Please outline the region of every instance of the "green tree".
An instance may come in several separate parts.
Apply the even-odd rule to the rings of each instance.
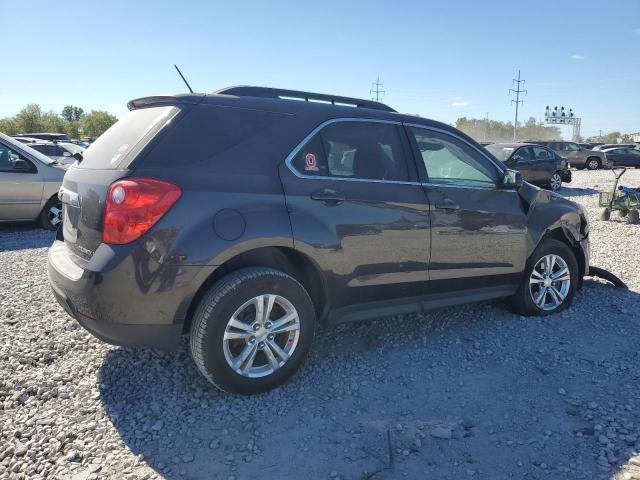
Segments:
[[[14,135],[18,133],[17,125],[14,118],[4,118],[0,120],[0,132],[1,132],[7,135]]]
[[[42,111],[40,105],[36,104],[29,104],[20,111],[14,118],[18,132],[19,133],[28,133],[41,132],[43,128],[41,117],[42,117]]]
[[[84,114],[84,110],[82,108],[71,105],[68,105],[63,108],[61,115],[67,123],[78,122],[82,118]]]
[[[40,120],[42,125],[42,129],[47,132],[54,133],[64,133],[65,123],[63,119],[53,111],[48,111],[50,112],[43,113]]]
[[[80,122],[80,126],[82,135],[92,137],[98,137],[103,133],[117,121],[117,118],[105,111],[92,111],[88,114],[84,115]]]

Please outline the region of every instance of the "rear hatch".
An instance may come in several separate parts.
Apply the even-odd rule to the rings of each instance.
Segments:
[[[65,175],[60,195],[63,205],[63,237],[68,248],[79,257],[89,260],[102,241],[102,231],[105,202],[109,187],[116,180],[131,175],[135,167],[136,159],[143,157],[153,148],[155,141],[182,116],[188,107],[188,103],[197,103],[201,98],[193,96],[190,101],[176,97],[156,97],[131,101],[128,108],[133,109],[96,140],[83,154],[83,160],[69,169]]]

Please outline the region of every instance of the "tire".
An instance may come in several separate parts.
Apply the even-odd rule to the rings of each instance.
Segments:
[[[56,230],[61,225],[62,219],[62,204],[58,197],[54,195],[46,204],[39,216],[38,220],[42,228],[49,230]]]
[[[587,159],[586,166],[589,170],[596,170],[600,168],[601,164],[600,159],[593,157]]]
[[[225,392],[246,395],[261,393],[273,389],[287,380],[298,368],[306,356],[313,340],[316,320],[314,306],[305,288],[293,278],[275,269],[256,267],[240,269],[223,278],[208,290],[196,308],[191,329],[190,347],[196,366],[208,381]],[[270,316],[259,321],[256,305],[262,305],[264,312],[270,302],[273,306]],[[285,320],[292,315],[294,319],[279,326],[288,330],[273,334],[277,320]],[[289,352],[286,360],[280,354]],[[237,362],[237,369],[231,366]],[[296,328],[294,313],[298,323]],[[233,316],[234,324],[230,324]]]
[[[640,222],[640,211],[637,209],[632,209],[634,210],[630,210],[627,218],[627,222],[630,224],[636,224]]]
[[[619,216],[623,218],[627,216],[629,212],[629,210],[623,209],[619,211]]]
[[[562,177],[560,173],[559,172],[555,172],[551,177],[549,181],[549,189],[553,191],[557,191],[561,188],[562,184]]]
[[[567,308],[571,304],[577,288],[579,278],[578,263],[572,250],[563,242],[553,239],[543,239],[539,245],[534,251],[529,259],[522,282],[517,292],[508,299],[508,306],[515,313],[526,316],[544,316],[557,313]],[[551,270],[552,275],[559,275],[557,283],[553,284],[544,284],[553,282],[553,278],[543,278],[545,274],[541,268],[542,264],[549,265],[544,260],[552,258],[556,256]],[[539,294],[543,294],[542,303],[536,304],[534,297],[540,298]],[[561,273],[564,269],[568,270],[566,274]]]
[[[602,212],[600,218],[604,221],[609,221],[611,212],[610,212],[609,208],[605,208]]]

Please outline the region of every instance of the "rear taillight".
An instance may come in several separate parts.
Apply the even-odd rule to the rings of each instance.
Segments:
[[[106,202],[102,237],[104,243],[115,244],[124,244],[129,243],[137,239],[151,228],[174,204],[178,200],[182,193],[181,189],[175,185],[161,180],[145,178],[127,178],[113,183],[109,189]]]

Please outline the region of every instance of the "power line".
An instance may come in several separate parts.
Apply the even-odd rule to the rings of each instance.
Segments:
[[[525,85],[525,80],[521,80],[520,70],[518,70],[518,79],[512,79],[512,85],[516,85],[516,89],[511,88],[508,90],[509,94],[516,93],[516,100],[511,99],[511,104],[516,104],[514,127],[513,140],[516,141],[517,133],[518,113],[519,105],[523,104],[523,100],[520,100],[520,94],[524,93],[526,96],[527,90],[521,89],[521,85]]]
[[[372,82],[372,86],[370,92],[372,96],[372,100],[374,100],[378,102],[382,99],[382,94],[383,96],[386,92],[385,91],[380,89],[384,86],[383,85],[380,81],[380,79],[378,75],[376,82]]]

